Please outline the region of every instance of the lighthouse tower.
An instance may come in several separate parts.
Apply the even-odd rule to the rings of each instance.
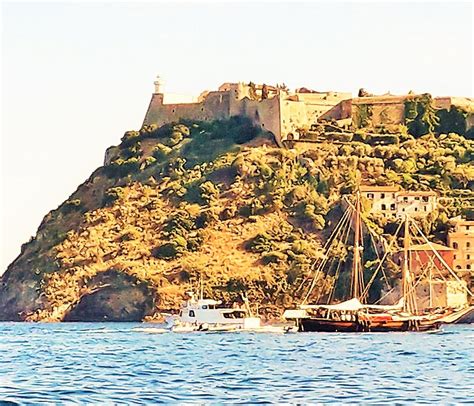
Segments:
[[[163,91],[163,82],[162,78],[158,75],[157,75],[156,79],[154,82],[155,89],[154,93],[156,94],[164,92]]]

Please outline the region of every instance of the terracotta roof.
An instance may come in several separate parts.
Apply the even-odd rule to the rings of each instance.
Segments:
[[[400,190],[400,186],[388,186],[368,185],[363,185],[359,187],[359,188],[361,192],[396,192]]]
[[[436,192],[432,191],[401,191],[397,194],[400,196],[410,195],[411,196],[436,196],[437,194]]]
[[[430,244],[427,243],[423,244],[415,244],[410,246],[409,250],[412,251],[432,251],[432,247],[433,248],[437,251],[452,251],[456,250],[452,248],[441,244],[436,243],[432,243]]]

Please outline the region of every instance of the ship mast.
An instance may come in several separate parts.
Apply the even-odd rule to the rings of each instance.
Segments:
[[[356,198],[356,202],[354,224],[354,249],[352,269],[352,297],[359,299],[361,295],[361,291],[360,286],[362,285],[360,275],[361,277],[361,258],[360,254],[361,248],[360,244],[361,226],[360,218],[361,208],[360,191],[357,191]]]
[[[413,290],[411,286],[410,263],[410,247],[409,224],[409,219],[408,214],[406,214],[404,224],[404,235],[403,246],[404,250],[402,270],[402,289],[404,304],[404,310],[411,313],[415,313],[415,307],[414,294]]]

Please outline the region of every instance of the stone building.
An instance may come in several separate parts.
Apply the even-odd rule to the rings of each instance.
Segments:
[[[454,249],[455,249],[455,257],[453,263],[453,267],[457,272],[461,272],[474,279],[474,220],[466,220],[459,217],[454,219],[453,218],[454,229],[448,233],[448,245]]]
[[[302,88],[291,91],[284,86],[275,86],[239,83],[224,83],[216,91],[204,91],[198,96],[182,95],[164,92],[162,80],[158,77],[154,83],[155,87],[144,121],[143,125],[155,124],[160,125],[182,119],[201,120],[206,121],[228,118],[235,115],[242,115],[251,119],[253,123],[272,133],[280,146],[284,140],[299,140],[301,134],[310,129],[312,125],[322,121],[336,121],[340,124],[352,124],[353,129],[368,128],[375,130],[380,127],[390,130],[398,131],[398,125],[406,125],[405,108],[407,103],[427,96],[425,95],[410,94],[398,96],[388,94],[376,96],[367,94],[362,97],[352,98],[351,93],[330,91],[320,92]],[[432,99],[433,109],[449,112],[454,106],[464,112],[463,125],[466,131],[474,126],[474,100],[460,97],[437,97]]]
[[[317,92],[301,89],[291,93],[287,88],[262,85],[256,85],[240,83],[223,83],[217,91],[206,91],[197,97],[170,94],[162,92],[162,81],[158,78],[155,82],[155,91],[152,96],[144,121],[143,125],[155,124],[160,125],[182,119],[186,119],[208,121],[218,119],[224,119],[237,115],[245,116],[251,119],[253,123],[272,133],[280,146],[285,139],[298,139],[300,130],[307,130],[325,113],[332,109],[342,101],[352,98],[351,93],[329,92]]]
[[[397,95],[384,95],[359,97],[346,101],[342,102],[331,111],[327,112],[325,116],[340,119],[344,119],[350,117],[354,128],[362,128],[366,127],[375,129],[383,126],[384,128],[397,130],[398,125],[406,125],[405,108],[406,103],[424,96],[422,95],[410,94],[398,96]],[[469,98],[461,97],[433,97],[433,108],[436,110],[444,110],[448,112],[454,107],[459,109],[465,112],[464,132],[474,127],[474,100]],[[337,117],[339,110],[341,114]]]
[[[391,217],[402,218],[406,213],[412,217],[424,217],[433,211],[437,209],[437,196],[436,192],[430,191],[406,191],[402,190],[397,186],[360,186],[361,196],[368,201],[371,207],[371,212],[375,213],[379,213],[386,217]]]
[[[446,264],[452,271],[456,250],[451,247],[436,243],[429,243],[417,244],[415,243],[410,245],[408,250],[409,256],[409,266],[412,273],[415,277],[419,279],[416,285],[416,297],[417,307],[419,310],[428,308],[447,307],[451,307],[455,308],[464,306],[468,303],[467,284],[465,280],[453,278],[451,271],[446,268]],[[404,254],[402,250],[393,255],[392,260],[401,268],[404,258]],[[400,295],[399,286],[396,294]]]

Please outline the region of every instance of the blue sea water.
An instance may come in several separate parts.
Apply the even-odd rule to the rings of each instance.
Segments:
[[[474,325],[446,326],[441,333],[352,334],[312,333],[278,334],[264,333],[220,333],[156,334],[133,330],[147,325],[132,323],[72,323],[52,324],[0,323],[0,401],[24,404],[52,403],[137,404],[161,402],[204,403],[244,402],[315,403],[343,402],[394,403],[449,403],[474,402]]]

